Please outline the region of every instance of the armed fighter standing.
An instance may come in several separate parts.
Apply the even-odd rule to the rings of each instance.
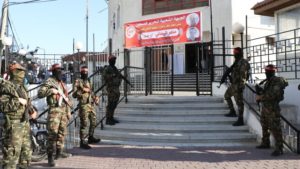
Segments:
[[[249,74],[250,66],[247,60],[243,58],[242,49],[238,47],[233,49],[235,50],[233,51],[235,60],[233,64],[230,68],[230,72],[227,74],[231,74],[231,84],[227,89],[224,96],[225,100],[226,100],[230,110],[230,112],[224,116],[231,117],[235,117],[237,116],[231,98],[233,95],[238,107],[238,119],[234,124],[233,122],[233,126],[239,126],[244,125],[243,116],[244,109],[243,96],[243,91],[245,87],[246,82],[249,77]]]
[[[9,67],[10,80],[8,81],[2,79],[0,85],[0,110],[4,115],[5,118],[4,123],[4,129],[3,133],[4,137],[3,144],[3,158],[2,169],[15,169],[19,162],[19,168],[28,168],[30,164],[31,160],[31,154],[32,152],[30,136],[30,131],[29,118],[36,118],[37,113],[30,104],[30,100],[27,93],[24,83],[25,73],[26,69],[17,63],[12,63]]]
[[[94,106],[94,104],[99,104],[99,97],[94,94],[93,89],[93,84],[89,81],[88,76],[88,69],[86,66],[82,66],[80,72],[81,74],[81,78],[76,80],[73,86],[74,91],[72,96],[78,99],[79,103],[79,107],[80,127],[80,148],[86,149],[90,149],[91,148],[88,144],[96,143],[100,142],[100,139],[94,137],[94,132],[96,125],[96,112]],[[88,133],[86,132],[88,123],[88,121],[90,122],[89,131]],[[88,141],[84,140],[87,135],[88,137]]]
[[[47,123],[48,137],[47,147],[48,159],[48,165],[51,167],[55,166],[54,158],[53,155],[56,149],[56,155],[55,159],[62,158],[66,158],[72,155],[64,152],[63,153],[64,141],[64,136],[66,135],[66,131],[67,124],[71,116],[71,108],[72,104],[70,101],[66,87],[62,80],[62,67],[58,64],[53,64],[51,70],[53,75],[43,83],[41,87],[38,92],[38,98],[42,98],[46,97],[47,103],[50,109],[48,113]]]

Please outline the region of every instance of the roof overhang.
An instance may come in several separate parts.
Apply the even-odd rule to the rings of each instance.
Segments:
[[[300,3],[298,0],[264,0],[264,1],[258,3],[253,7],[252,8],[253,11],[254,9],[254,13],[258,15],[270,16],[274,16],[274,13],[277,11],[290,6]]]

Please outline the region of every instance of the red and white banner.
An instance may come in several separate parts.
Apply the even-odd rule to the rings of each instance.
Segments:
[[[169,44],[189,42],[200,41],[202,37],[201,20],[201,13],[199,12],[190,13],[170,16],[135,22],[127,23],[125,25],[125,47],[128,48],[148,46],[153,46]]]

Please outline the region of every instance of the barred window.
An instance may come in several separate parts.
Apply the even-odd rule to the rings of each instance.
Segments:
[[[207,0],[143,0],[142,9],[143,16],[144,15],[171,11],[180,10],[194,8],[198,7],[207,6],[209,5],[209,1]]]

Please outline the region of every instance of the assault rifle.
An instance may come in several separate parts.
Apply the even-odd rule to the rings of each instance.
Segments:
[[[130,81],[123,76],[120,72],[121,72],[121,70],[119,71],[116,67],[114,68],[118,70],[114,71],[118,73],[116,74],[121,77],[124,81],[132,87],[134,87],[130,82]],[[109,66],[105,65],[104,68],[104,69]],[[106,85],[106,82],[105,83]]]
[[[260,86],[262,85],[268,80],[266,79],[260,82],[260,83],[255,85],[255,90],[250,86],[246,83],[246,85],[251,91],[257,95],[262,95],[264,91],[263,87]],[[258,106],[260,112],[260,101],[256,101]]]
[[[84,92],[84,88],[88,88],[89,90],[89,98],[92,94],[92,87],[89,85],[87,85],[83,82],[85,81],[82,81],[82,85],[77,84],[81,82],[80,81],[76,81],[75,84],[75,88],[76,86],[77,90],[79,90],[83,92]],[[99,104],[99,100],[98,100],[96,95],[92,96],[94,97],[90,97],[92,98],[92,104],[96,104],[97,105]],[[90,79],[88,79],[89,84],[91,84],[90,81]],[[73,91],[73,94],[77,93],[75,92],[77,91]],[[76,94],[75,97],[76,98],[77,98]],[[74,95],[73,96],[74,98]]]
[[[119,72],[122,72],[117,70],[116,72],[118,72],[118,75],[128,84],[132,87],[133,87],[133,86],[128,79],[127,79]]]
[[[59,102],[59,106],[63,100],[64,100],[67,105],[72,109],[73,109],[73,106],[69,103],[69,99],[65,96],[64,92],[58,87],[56,86],[58,85],[54,84],[51,80],[50,85],[51,87],[56,89],[61,97],[62,97],[62,101],[60,98]]]
[[[225,66],[226,71],[224,73],[222,77],[219,85],[218,88],[220,88],[222,84],[226,81],[227,78],[229,78],[229,81],[232,82],[232,79],[230,75],[232,71],[234,66],[235,66],[236,62],[234,62],[234,63],[231,67],[227,68],[229,67]]]
[[[30,117],[29,119],[29,114],[34,111],[33,108],[31,101],[32,100],[28,97],[27,99],[25,93],[21,91],[21,87],[17,87],[16,90],[17,93],[19,97],[27,100],[27,103],[25,107],[25,110],[22,117],[21,121],[29,121]]]
[[[33,110],[34,109],[31,103],[31,101],[29,97],[28,99],[26,93],[21,90],[21,87],[20,87],[16,85],[12,82],[2,79],[0,81],[1,94],[9,95],[10,96],[16,98],[22,98],[27,100],[27,104],[26,104],[24,113],[23,114],[21,121],[25,121],[29,120],[29,112],[30,114]],[[12,91],[8,89],[13,89]]]

